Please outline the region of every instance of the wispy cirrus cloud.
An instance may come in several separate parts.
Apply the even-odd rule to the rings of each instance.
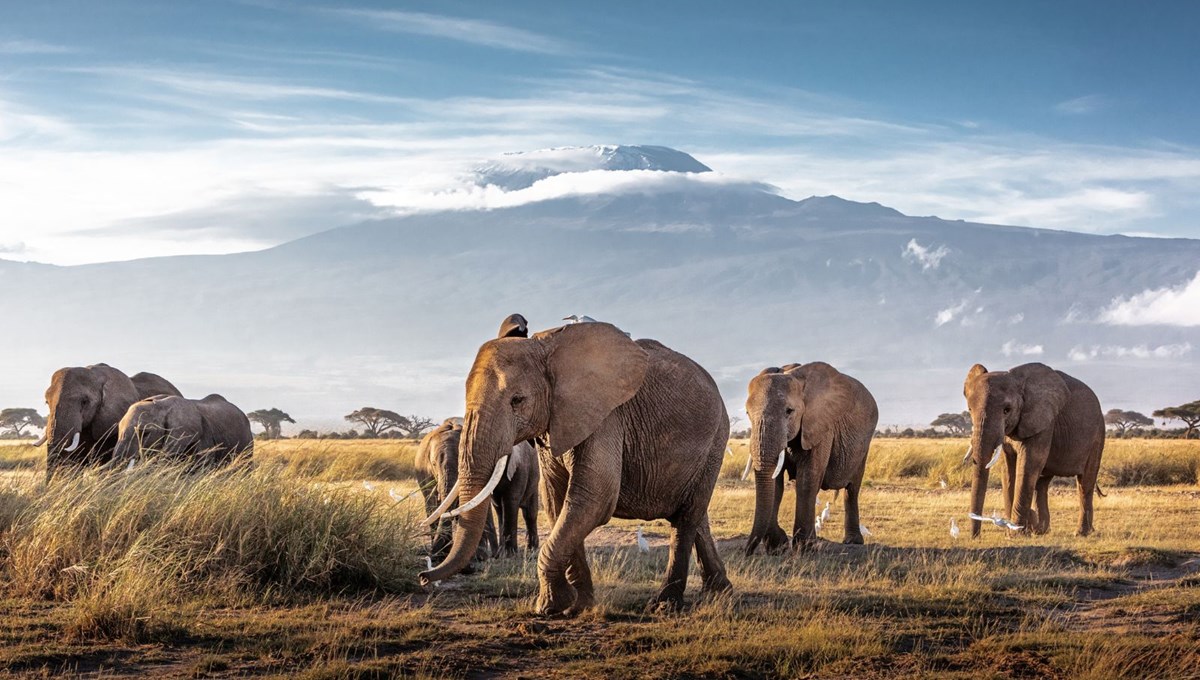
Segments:
[[[325,12],[381,30],[440,38],[492,48],[524,52],[561,55],[573,51],[572,46],[564,41],[535,32],[490,21],[437,14],[395,10],[351,9],[330,9]]]
[[[20,39],[6,40],[0,39],[0,55],[37,55],[68,54],[76,51],[75,49],[67,46],[49,43],[37,40],[24,40]]]
[[[1092,94],[1069,99],[1055,104],[1053,108],[1056,113],[1067,115],[1086,115],[1094,113],[1108,107],[1110,102],[1107,97],[1097,94]]]

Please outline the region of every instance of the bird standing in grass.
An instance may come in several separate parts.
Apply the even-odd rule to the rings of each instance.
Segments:
[[[642,527],[638,525],[636,532],[636,536],[639,552],[645,554],[650,552],[650,546],[643,534]]]
[[[952,539],[956,539],[959,537],[960,533],[959,527],[957,526],[955,518],[951,518],[950,523],[950,527],[949,531]]]
[[[825,504],[823,509],[820,514],[820,519],[823,524],[828,521],[830,517],[831,513],[830,508],[830,502],[827,501]]]
[[[861,533],[864,537],[872,535],[871,533],[865,525],[860,524],[859,528]]]
[[[1016,531],[1024,528],[1024,525],[1017,525],[997,515],[993,515],[992,517],[986,517],[973,513],[969,513],[969,519],[985,522],[990,522],[998,527]]]
[[[366,481],[363,481],[362,485],[365,490],[371,492],[369,491],[374,491],[375,486]]]

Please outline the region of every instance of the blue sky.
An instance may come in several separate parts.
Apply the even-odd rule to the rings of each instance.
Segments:
[[[1200,6],[1190,2],[824,3],[510,3],[50,2],[0,7],[0,253],[0,257],[67,263],[191,252],[224,252],[265,246],[361,218],[429,206],[428,196],[452,192],[471,163],[507,151],[590,143],[662,144],[688,151],[722,174],[771,184],[790,197],[829,194],[890,205],[906,213],[1097,232],[1200,237],[1200,92],[1194,72],[1200,63]]]

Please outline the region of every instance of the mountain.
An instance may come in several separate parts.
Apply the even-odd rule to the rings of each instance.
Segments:
[[[792,201],[761,185],[727,179],[681,152],[661,147],[587,147],[503,157],[530,173],[520,178],[492,163],[475,172],[491,185],[516,187],[505,196],[539,195],[504,207],[419,213],[340,227],[260,252],[156,259],[71,267],[0,262],[0,283],[13,299],[39,301],[20,314],[22,327],[0,334],[5,367],[0,382],[0,406],[36,405],[53,369],[104,360],[129,372],[159,371],[196,396],[219,390],[244,408],[282,407],[307,426],[338,426],[337,417],[365,404],[440,417],[461,411],[463,380],[478,347],[512,311],[523,313],[537,329],[555,326],[567,314],[584,314],[614,323],[638,337],[655,337],[704,364],[718,381],[732,414],[741,410],[747,381],[764,366],[824,359],[861,379],[878,397],[882,424],[925,424],[940,412],[964,409],[961,386],[968,368],[978,360],[991,368],[1042,360],[1091,383],[1105,406],[1146,410],[1196,398],[1200,322],[1143,323],[1131,309],[1186,290],[1200,266],[1200,240],[1106,236],[906,216],[890,208],[828,196]],[[555,182],[570,190],[537,193]]]

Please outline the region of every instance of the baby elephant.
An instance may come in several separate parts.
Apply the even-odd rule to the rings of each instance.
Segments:
[[[505,555],[515,555],[518,551],[518,509],[523,516],[527,534],[526,547],[531,552],[537,552],[539,545],[537,523],[540,475],[537,451],[528,440],[514,445],[503,475],[494,490],[492,497],[500,529],[500,548]]]
[[[198,401],[169,395],[159,395],[133,403],[119,424],[118,439],[112,466],[118,467],[145,455],[163,455],[173,459],[190,461],[197,467],[215,468],[228,464],[240,455],[253,453],[253,439],[250,424],[243,411],[216,393]]]

